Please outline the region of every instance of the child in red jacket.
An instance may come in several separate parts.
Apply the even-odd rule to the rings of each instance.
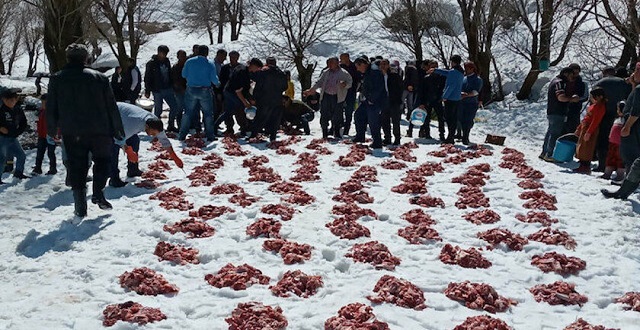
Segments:
[[[38,113],[37,130],[38,139],[37,142],[37,146],[36,163],[31,174],[38,175],[42,174],[42,166],[45,150],[49,159],[49,170],[45,175],[53,175],[57,173],[56,158],[55,150],[56,148],[56,142],[47,134],[46,111],[46,102],[47,94],[42,94],[41,99],[42,104]]]
[[[620,181],[624,179],[625,175],[625,166],[620,154],[621,132],[625,122],[623,112],[626,101],[620,101],[617,106],[617,112],[618,118],[615,120],[610,132],[609,139],[609,147],[606,162],[606,166],[605,171],[601,178],[606,179],[611,179],[611,175],[616,171],[615,181]]]
[[[606,96],[603,89],[596,87],[590,93],[590,97],[591,105],[588,107],[586,115],[577,129],[575,133],[579,138],[576,150],[576,157],[580,162],[580,166],[574,170],[575,173],[590,174],[591,172],[591,162],[594,157],[596,145],[598,138],[599,127],[606,111]]]

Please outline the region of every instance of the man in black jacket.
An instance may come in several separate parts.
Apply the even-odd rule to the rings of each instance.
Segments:
[[[252,74],[255,85],[253,95],[256,101],[257,112],[251,129],[252,133],[250,138],[256,137],[264,128],[272,143],[276,140],[277,131],[280,125],[283,110],[282,95],[284,91],[288,88],[288,82],[283,71],[277,67],[275,58],[269,57],[266,61],[266,67]]]
[[[384,107],[387,103],[387,96],[384,85],[384,77],[380,70],[372,68],[370,62],[365,58],[357,58],[354,62],[358,71],[363,74],[363,79],[360,88],[360,104],[355,113],[355,117],[356,135],[352,141],[355,143],[364,143],[367,124],[374,142],[369,146],[374,149],[378,149],[382,148],[382,141],[380,129],[380,115]]]
[[[231,75],[235,68],[242,64],[239,63],[239,58],[240,54],[236,51],[232,51],[228,53],[230,62],[226,64],[222,65],[219,75],[220,85],[220,94],[222,94],[222,103],[220,108],[218,108],[219,115],[216,119],[215,128],[223,121],[225,122],[226,128],[225,134],[233,134],[234,132],[233,126],[234,126],[233,114],[235,113],[234,109],[227,110],[226,107],[228,103],[226,99],[227,98],[226,91],[226,87],[230,80]],[[232,115],[230,116],[225,114],[225,111]],[[220,119],[223,115],[225,118]]]
[[[127,63],[127,69],[123,73],[122,78],[123,92],[125,95],[125,101],[134,105],[139,97],[141,90],[142,75],[133,58],[130,57],[126,59]]]
[[[420,78],[419,71],[416,66],[416,61],[408,61],[405,67],[404,85],[404,89],[402,97],[403,102],[406,104],[407,112],[407,118],[408,120],[412,111],[415,107],[416,91],[419,85]]]
[[[383,107],[381,117],[382,129],[384,133],[383,145],[387,145],[391,144],[391,127],[393,126],[394,145],[399,145],[401,140],[400,125],[400,121],[402,114],[403,92],[403,83],[402,79],[398,73],[396,68],[391,68],[389,60],[385,59],[380,62],[380,69],[384,75],[385,83],[385,87],[388,97],[387,105]]]
[[[442,102],[442,96],[445,84],[446,78],[436,73],[426,74],[430,69],[434,69],[438,67],[437,61],[433,60],[426,60],[423,64],[425,74],[421,79],[417,89],[416,104],[422,109],[427,111],[427,119],[424,125],[420,128],[419,137],[431,139],[429,123],[435,111],[438,122],[439,137],[441,141],[445,141],[445,125],[444,110]],[[413,126],[410,122],[407,136],[411,137]]]
[[[354,63],[351,61],[349,53],[344,53],[340,55],[340,67],[344,69],[351,75],[352,81],[351,87],[349,88],[344,104],[344,118],[345,116],[343,135],[349,135],[350,128],[353,120],[353,114],[355,110],[356,98],[356,94],[360,84],[362,74],[358,72]]]
[[[25,131],[28,126],[24,111],[17,105],[19,89],[5,89],[0,94],[2,102],[0,109],[0,163],[3,169],[9,155],[16,157],[15,167],[13,176],[18,179],[30,178],[23,173],[26,156],[17,138],[21,134]],[[0,172],[0,184],[3,183],[1,179],[2,172]]]
[[[102,209],[112,209],[111,205],[104,197],[103,190],[108,180],[112,146],[114,138],[120,140],[124,138],[124,130],[118,109],[107,77],[103,74],[85,67],[86,61],[89,55],[86,46],[78,44],[73,44],[67,47],[67,59],[68,63],[63,69],[52,76],[50,80],[47,107],[47,131],[51,134],[55,134],[59,129],[62,135],[67,156],[67,168],[69,181],[73,191],[76,216],[83,217],[87,215],[86,190],[86,180],[89,168],[87,160],[91,152],[94,167],[93,190],[92,203],[96,204]]]
[[[154,114],[160,119],[163,111],[163,102],[166,101],[170,109],[170,113],[176,114],[177,108],[175,96],[173,92],[173,85],[171,73],[171,65],[167,56],[169,52],[169,48],[164,45],[158,46],[157,54],[153,56],[151,60],[147,62],[144,80],[145,82],[145,97],[149,98],[153,92],[154,104]]]

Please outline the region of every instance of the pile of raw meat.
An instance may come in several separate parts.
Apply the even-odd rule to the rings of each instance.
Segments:
[[[499,214],[494,211],[489,209],[484,210],[471,212],[464,215],[463,216],[464,219],[477,225],[486,224],[492,224],[498,222],[501,218]]]
[[[486,315],[481,315],[479,316],[469,317],[461,324],[455,327],[454,330],[514,330],[508,326],[505,322],[499,319]]]
[[[443,263],[448,264],[455,264],[460,266],[464,268],[487,268],[491,267],[492,263],[483,257],[479,251],[474,248],[470,248],[465,250],[457,246],[453,246],[450,244],[446,244],[442,249],[439,258]]]
[[[178,293],[179,291],[178,287],[168,282],[164,277],[153,270],[146,267],[132,269],[132,271],[123,273],[119,278],[119,280],[121,287],[134,291],[141,295],[153,295]]]
[[[457,194],[459,195],[459,199],[455,204],[457,208],[462,209],[471,208],[490,207],[489,199],[480,188],[486,184],[485,179],[489,179],[489,175],[485,174],[491,170],[490,165],[485,163],[469,167],[467,171],[462,175],[452,179],[452,183],[459,183],[464,185]],[[487,211],[484,213],[490,213],[493,211]]]
[[[234,184],[220,184],[222,185],[215,186],[211,189],[210,194],[215,195],[233,194],[240,193],[244,193],[244,189],[239,186],[240,185]]]
[[[285,264],[301,263],[311,258],[311,250],[313,249],[310,245],[306,244],[301,244],[281,239],[275,239],[271,240],[268,240],[263,243],[263,248],[268,251],[279,253],[283,259]]]
[[[393,155],[396,159],[408,162],[416,162],[418,158],[413,155],[412,150],[418,148],[417,144],[414,142],[408,142],[398,147],[393,151]]]
[[[291,178],[291,181],[298,182],[307,182],[318,181],[321,177],[317,174],[321,172],[318,167],[319,163],[317,159],[317,155],[304,152],[300,154],[297,161],[295,163],[296,165],[300,165],[300,167],[294,171],[297,174]]]
[[[260,198],[243,192],[244,193],[239,193],[234,195],[229,198],[229,202],[244,207],[250,206],[260,200]]]
[[[172,262],[177,264],[184,265],[188,263],[199,264],[198,254],[198,250],[194,248],[189,248],[179,245],[173,245],[169,243],[165,242],[159,242],[155,248],[154,255],[158,256],[160,260],[164,260]]]
[[[513,233],[506,229],[502,229],[497,228],[486,231],[478,233],[477,237],[488,242],[491,245],[487,248],[493,248],[501,243],[503,243],[512,250],[517,251],[522,251],[524,245],[528,244],[528,240],[520,235]]]
[[[429,224],[422,222],[424,223],[414,224],[398,230],[398,235],[406,239],[411,244],[423,244],[429,240],[442,241],[442,239],[439,234],[435,229],[431,228]]]
[[[624,308],[630,310],[632,310],[638,312],[640,312],[640,292],[628,292],[623,296],[615,300],[616,303],[620,303],[628,305],[629,306]]]
[[[533,255],[531,264],[539,268],[544,272],[554,272],[564,276],[569,275],[577,275],[582,270],[586,269],[586,262],[579,258],[575,257],[569,257],[565,255],[554,252],[549,252],[542,255]]]
[[[400,264],[400,259],[392,255],[388,248],[383,244],[376,241],[372,241],[366,243],[356,244],[352,247],[350,252],[344,255],[353,259],[357,262],[360,262],[372,264],[377,269],[394,270],[396,266]]]
[[[549,228],[550,227],[546,227],[528,236],[529,240],[535,241],[550,245],[561,245],[570,250],[574,250],[577,244],[575,240],[569,236],[567,232]]]
[[[544,301],[551,305],[579,305],[581,306],[588,301],[587,297],[578,293],[575,289],[575,284],[559,281],[554,282],[554,283],[546,285],[543,284],[535,286],[529,290],[534,296],[534,299],[538,302]]]
[[[163,230],[173,234],[180,232],[184,233],[188,233],[188,238],[204,238],[213,236],[216,230],[205,222],[193,218],[189,218],[180,221],[172,225],[164,225]]]
[[[288,322],[286,318],[282,313],[282,309],[279,307],[266,306],[258,302],[239,303],[237,308],[233,310],[231,317],[224,319],[229,325],[229,330],[282,330],[286,329]]]
[[[446,207],[444,201],[440,198],[429,196],[431,195],[423,194],[425,195],[415,196],[410,198],[409,201],[411,204],[418,205],[424,207],[438,207],[442,208]]]
[[[358,163],[364,161],[367,154],[371,154],[371,150],[366,146],[357,144],[353,144],[350,151],[346,156],[340,156],[336,162],[339,166],[344,167],[353,167],[358,165]]]
[[[558,223],[558,219],[551,218],[549,214],[543,211],[538,212],[534,211],[529,211],[526,215],[522,214],[516,214],[515,218],[520,221],[526,223],[538,223],[544,226],[550,226],[553,224]]]
[[[369,229],[364,226],[360,224],[352,217],[341,217],[325,225],[334,235],[339,237],[342,239],[355,239],[361,237],[370,237],[370,233]]]
[[[293,216],[295,213],[295,209],[289,206],[282,204],[268,204],[261,207],[261,212],[271,215],[278,216],[284,221],[292,220]]]
[[[129,301],[121,304],[108,305],[103,312],[103,325],[109,327],[114,325],[118,321],[122,321],[142,325],[159,321],[164,320],[168,317],[156,308],[147,307],[135,302]]]
[[[524,205],[524,207],[529,209],[552,210],[557,210],[556,204],[557,200],[555,196],[547,193],[539,188],[538,190],[534,190],[526,191],[520,194],[519,197],[524,200],[528,200]]]
[[[291,293],[303,298],[307,298],[317,293],[318,289],[323,286],[323,282],[321,276],[308,275],[299,270],[294,271],[287,271],[282,278],[277,284],[269,288],[274,295],[281,297],[289,297]]]
[[[268,276],[263,275],[261,271],[245,263],[244,265],[236,266],[230,263],[220,269],[217,274],[209,274],[205,275],[205,280],[211,285],[218,288],[229,287],[235,290],[245,290],[254,284],[260,284],[265,285],[269,283],[270,279]]]
[[[158,192],[150,196],[150,199],[155,200],[161,200],[160,206],[168,210],[176,209],[182,211],[187,211],[194,208],[193,204],[186,200],[185,196],[186,192],[180,188],[176,187],[169,188],[171,189]]]
[[[272,238],[281,238],[280,233],[279,234],[282,224],[274,219],[270,218],[259,218],[257,221],[250,225],[246,229],[246,234],[253,238],[261,237]]]
[[[599,325],[595,326],[590,324],[586,321],[581,318],[578,319],[578,320],[563,329],[564,330],[618,330],[620,329],[615,329],[607,328],[601,325]]]
[[[352,303],[341,308],[338,312],[338,316],[330,317],[325,323],[324,330],[345,330],[349,329],[356,330],[389,330],[388,324],[377,320],[372,308],[361,303]]]
[[[412,283],[406,280],[397,278],[389,275],[385,275],[377,282],[373,291],[378,295],[371,295],[366,297],[374,303],[381,303],[385,302],[394,304],[401,307],[410,308],[417,310],[422,310],[426,308],[425,300],[423,291],[418,287]]]
[[[242,148],[238,142],[237,141],[237,140],[232,137],[225,137],[222,141],[223,144],[225,149],[226,149],[225,154],[230,156],[241,157],[245,156],[249,154],[249,152],[245,150],[242,150]]]
[[[325,140],[321,139],[314,139],[304,148],[311,150],[315,150],[315,153],[319,155],[329,155],[334,153],[324,146],[321,145],[326,142]]]
[[[191,181],[191,186],[193,187],[208,186],[212,186],[216,181],[216,176],[213,169],[203,165],[204,166],[199,166],[195,167],[191,173],[187,176]]]
[[[467,308],[474,309],[484,310],[490,313],[503,312],[507,311],[511,305],[516,305],[517,301],[500,296],[491,285],[480,283],[474,283],[467,281],[460,283],[450,283],[444,293],[449,298],[464,303]]]
[[[219,217],[226,213],[232,213],[236,211],[226,206],[221,206],[205,205],[194,211],[190,211],[189,214],[190,217],[195,217],[206,220],[214,219]]]

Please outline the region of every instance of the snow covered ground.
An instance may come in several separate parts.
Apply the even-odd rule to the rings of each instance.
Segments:
[[[440,250],[447,243],[465,248],[488,246],[475,234],[498,226],[526,236],[541,229],[542,225],[522,223],[513,217],[518,213],[527,213],[515,173],[499,167],[502,147],[495,147],[493,154],[458,165],[444,164],[445,171],[427,178],[429,195],[444,199],[445,208],[423,208],[437,223],[433,226],[444,240],[412,245],[397,232],[410,224],[399,216],[420,206],[408,204],[410,195],[391,193],[391,187],[399,184],[406,171],[428,161],[439,162],[443,160],[426,154],[439,149],[439,145],[419,142],[419,148],[412,151],[418,162],[407,162],[407,170],[384,170],[378,165],[392,156],[387,149],[369,155],[355,167],[341,167],[334,161],[350,152],[347,144],[324,144],[333,154],[319,157],[320,181],[302,183],[303,189],[317,199],[310,205],[297,207],[292,221],[282,221],[281,235],[288,240],[313,246],[311,259],[301,264],[285,265],[281,257],[262,248],[263,238],[249,238],[244,229],[263,215],[259,209],[266,204],[279,203],[282,196],[267,190],[268,182],[248,182],[248,170],[242,167],[243,159],[260,155],[269,157],[269,166],[285,179],[293,176],[297,155],[278,155],[263,144],[241,146],[251,154],[244,157],[225,156],[221,141],[204,147],[206,154],[219,154],[226,164],[215,172],[218,183],[238,183],[250,194],[261,198],[256,204],[243,208],[228,201],[229,195],[209,195],[210,187],[191,187],[184,173],[173,166],[158,191],[178,186],[186,191],[186,197],[197,209],[205,205],[228,206],[237,211],[206,222],[216,229],[214,237],[193,239],[163,231],[163,226],[189,217],[187,212],[162,209],[158,201],[148,199],[155,192],[131,185],[121,189],[107,188],[106,195],[115,208],[107,213],[90,204],[89,216],[79,224],[74,221],[71,191],[64,184],[64,170],[54,177],[44,176],[0,186],[4,230],[0,233],[0,289],[5,295],[0,312],[0,329],[100,329],[105,306],[130,300],[163,310],[168,319],[145,326],[149,329],[227,329],[225,319],[240,302],[257,301],[282,308],[291,329],[322,329],[324,322],[345,305],[356,302],[372,305],[377,319],[388,323],[391,329],[452,329],[468,317],[488,313],[467,308],[442,294],[450,282],[470,281],[491,284],[499,294],[519,302],[505,313],[494,314],[515,329],[561,329],[581,317],[593,324],[622,329],[640,329],[640,313],[625,310],[613,301],[628,291],[640,291],[640,254],[638,194],[626,202],[605,200],[598,191],[607,184],[593,176],[574,175],[563,167],[544,163],[536,158],[544,126],[538,109],[486,111],[487,122],[479,123],[474,140],[481,140],[484,133],[510,134],[506,144],[525,153],[528,164],[544,173],[544,190],[557,197],[558,210],[548,212],[560,221],[551,227],[568,232],[577,243],[575,250],[529,241],[523,251],[511,251],[503,246],[481,254],[494,264],[489,269],[468,269],[440,262]],[[379,182],[364,184],[375,202],[360,206],[373,209],[381,219],[361,218],[358,222],[371,230],[371,236],[350,240],[337,238],[324,225],[335,218],[331,213],[338,187],[362,164],[377,167]],[[321,275],[325,285],[309,298],[274,296],[266,285],[254,285],[243,291],[209,286],[203,276],[214,273],[229,262],[238,265],[246,263],[261,270],[275,284],[287,270],[301,270],[310,275]],[[455,205],[460,184],[451,183],[451,179],[465,172],[470,165],[489,162],[492,170],[483,191],[490,199],[491,208],[503,218],[497,224],[479,226],[463,220],[462,215],[474,209],[460,210]],[[373,304],[367,300],[378,280],[386,274],[409,280],[424,292],[427,308],[421,311],[399,307],[389,303]],[[121,288],[117,276],[139,267],[150,267],[181,289],[176,295],[143,296]],[[590,299],[584,306],[553,306],[535,301],[529,289],[538,284],[548,284],[559,280],[576,283],[576,290]],[[374,240],[382,242],[401,262],[394,271],[380,270],[344,256],[354,244]],[[530,264],[532,256],[554,251],[586,260],[586,269],[573,277],[544,272]],[[160,240],[199,249],[200,264],[178,265],[160,260],[152,253]],[[151,145],[146,139],[141,146],[141,169],[145,169],[159,153],[147,150]],[[204,163],[203,156],[184,156],[186,173]],[[305,148],[312,138],[307,137],[290,147],[298,153],[314,151]],[[136,329],[140,326],[118,322],[113,329]],[[34,163],[34,152],[28,152],[27,167]]]

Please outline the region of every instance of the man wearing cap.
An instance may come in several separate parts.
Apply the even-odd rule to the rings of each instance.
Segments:
[[[84,66],[89,55],[86,46],[79,44],[72,44],[67,47],[66,53],[68,64],[60,71],[52,75],[49,85],[47,119],[47,130],[50,135],[60,130],[67,156],[67,165],[68,177],[73,191],[76,216],[83,217],[87,215],[86,189],[86,180],[89,168],[87,160],[90,152],[94,163],[93,172],[93,195],[91,201],[102,209],[112,209],[111,204],[105,199],[103,191],[109,176],[109,170],[113,140],[120,140],[124,138],[124,130],[118,109],[107,76]]]
[[[16,161],[13,176],[18,179],[21,179],[30,178],[23,174],[26,156],[17,138],[21,134],[25,131],[28,126],[26,118],[22,109],[16,106],[18,102],[18,93],[22,90],[12,88],[1,91],[0,96],[2,103],[0,110],[0,163],[3,169],[9,155],[16,156]],[[0,171],[0,184],[2,184],[1,177]]]
[[[631,86],[626,83],[624,79],[615,76],[615,68],[611,67],[607,67],[602,72],[603,78],[595,83],[593,87],[601,87],[604,91],[607,98],[605,114],[600,125],[596,150],[599,164],[595,171],[604,172],[605,168],[609,145],[609,134],[617,115],[617,104],[626,99],[631,91]]]

